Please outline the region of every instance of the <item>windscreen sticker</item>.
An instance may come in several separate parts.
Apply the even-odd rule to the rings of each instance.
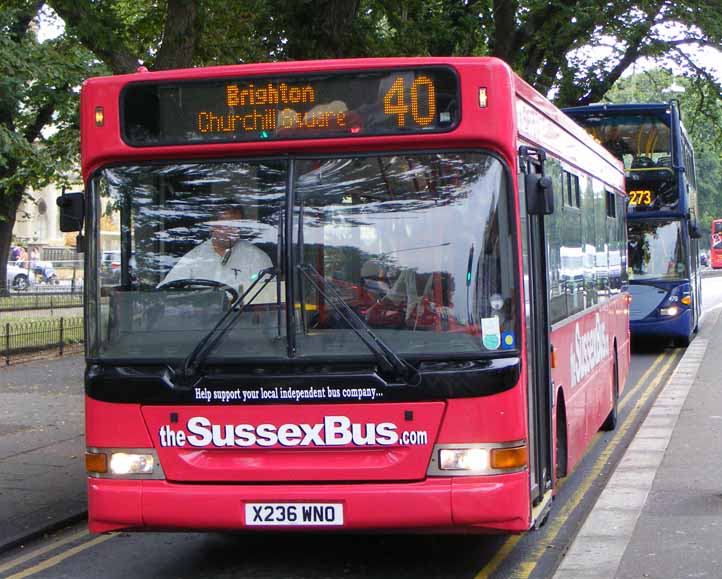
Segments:
[[[500,347],[501,343],[500,326],[498,317],[494,316],[489,318],[482,318],[481,323],[482,339],[482,343],[486,349],[492,350],[496,350]]]
[[[429,436],[427,430],[402,430],[393,422],[376,423],[372,422],[356,423],[346,416],[324,416],[322,421],[315,424],[299,423],[269,424],[218,424],[203,416],[195,416],[188,419],[185,428],[167,424],[158,429],[158,439],[161,447],[272,447],[276,446],[289,447],[378,446],[420,446],[429,444]]]
[[[503,332],[502,335],[502,349],[513,349],[515,346],[515,339],[514,332]]]

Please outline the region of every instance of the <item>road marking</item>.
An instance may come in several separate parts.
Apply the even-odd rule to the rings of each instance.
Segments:
[[[112,534],[110,535],[102,535],[95,538],[61,553],[29,568],[7,577],[6,579],[23,579],[53,567],[67,559],[85,550],[112,539],[116,535]]]
[[[565,504],[560,511],[554,514],[553,520],[548,520],[542,531],[545,538],[543,546],[539,546],[532,552],[532,556],[519,564],[520,570],[511,576],[515,579],[527,579],[535,569],[540,559],[548,550],[546,546],[554,540],[571,513],[577,507],[599,475],[613,452],[621,442],[648,398],[654,391],[674,361],[680,359],[679,350],[671,355],[641,396],[636,408],[632,409],[624,421],[617,429],[612,440],[601,453],[595,462],[590,472],[573,495]],[[474,579],[488,579],[494,573],[524,536],[516,535],[509,538],[490,561],[476,574]],[[650,366],[638,380],[633,388],[623,390],[624,398],[620,406],[624,407],[632,394],[642,387],[652,373],[669,352],[661,352]],[[585,454],[593,448],[598,438],[604,434],[598,433],[591,442]],[[568,479],[562,479],[562,484]]]
[[[649,376],[655,369],[668,353],[663,351],[659,355],[631,389],[626,389],[622,392],[625,394],[624,399],[620,401],[619,408],[621,411],[628,404],[632,397],[633,393],[637,392],[642,387],[649,377]],[[671,356],[671,358],[679,357],[676,350]]]
[[[37,558],[68,543],[72,542],[84,536],[89,535],[87,529],[58,540],[54,541],[47,545],[34,551],[25,554],[0,565],[0,573],[2,573],[20,565],[32,559]]]

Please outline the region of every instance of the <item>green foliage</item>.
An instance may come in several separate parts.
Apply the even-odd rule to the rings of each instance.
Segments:
[[[9,195],[11,191],[39,188],[56,179],[66,179],[71,174],[77,177],[79,151],[78,92],[82,80],[91,74],[97,74],[103,69],[84,48],[62,37],[40,43],[34,31],[28,27],[20,35],[0,34],[0,91],[1,97],[0,130],[0,197]],[[21,9],[8,6],[9,2],[4,2],[5,10],[0,10],[0,30],[9,31],[24,17]]]

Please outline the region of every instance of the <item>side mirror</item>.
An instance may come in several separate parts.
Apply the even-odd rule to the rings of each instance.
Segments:
[[[64,193],[56,199],[56,203],[60,209],[60,228],[61,232],[67,232],[82,231],[84,218],[84,196],[83,192],[72,192],[68,193]]]
[[[690,222],[689,229],[690,238],[695,239],[701,239],[703,236],[701,231],[698,225],[696,224],[691,224]]]
[[[553,186],[551,177],[535,174],[525,174],[525,188],[527,212],[531,215],[551,215],[554,211]]]

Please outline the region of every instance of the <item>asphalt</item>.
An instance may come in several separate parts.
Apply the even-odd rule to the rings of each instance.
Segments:
[[[686,577],[722,578],[722,391],[719,370],[722,359],[722,306],[706,312],[699,334],[686,351],[561,562],[553,579],[680,579]],[[83,357],[74,356],[23,364],[0,369],[0,553],[81,518],[86,514],[83,419]]]

